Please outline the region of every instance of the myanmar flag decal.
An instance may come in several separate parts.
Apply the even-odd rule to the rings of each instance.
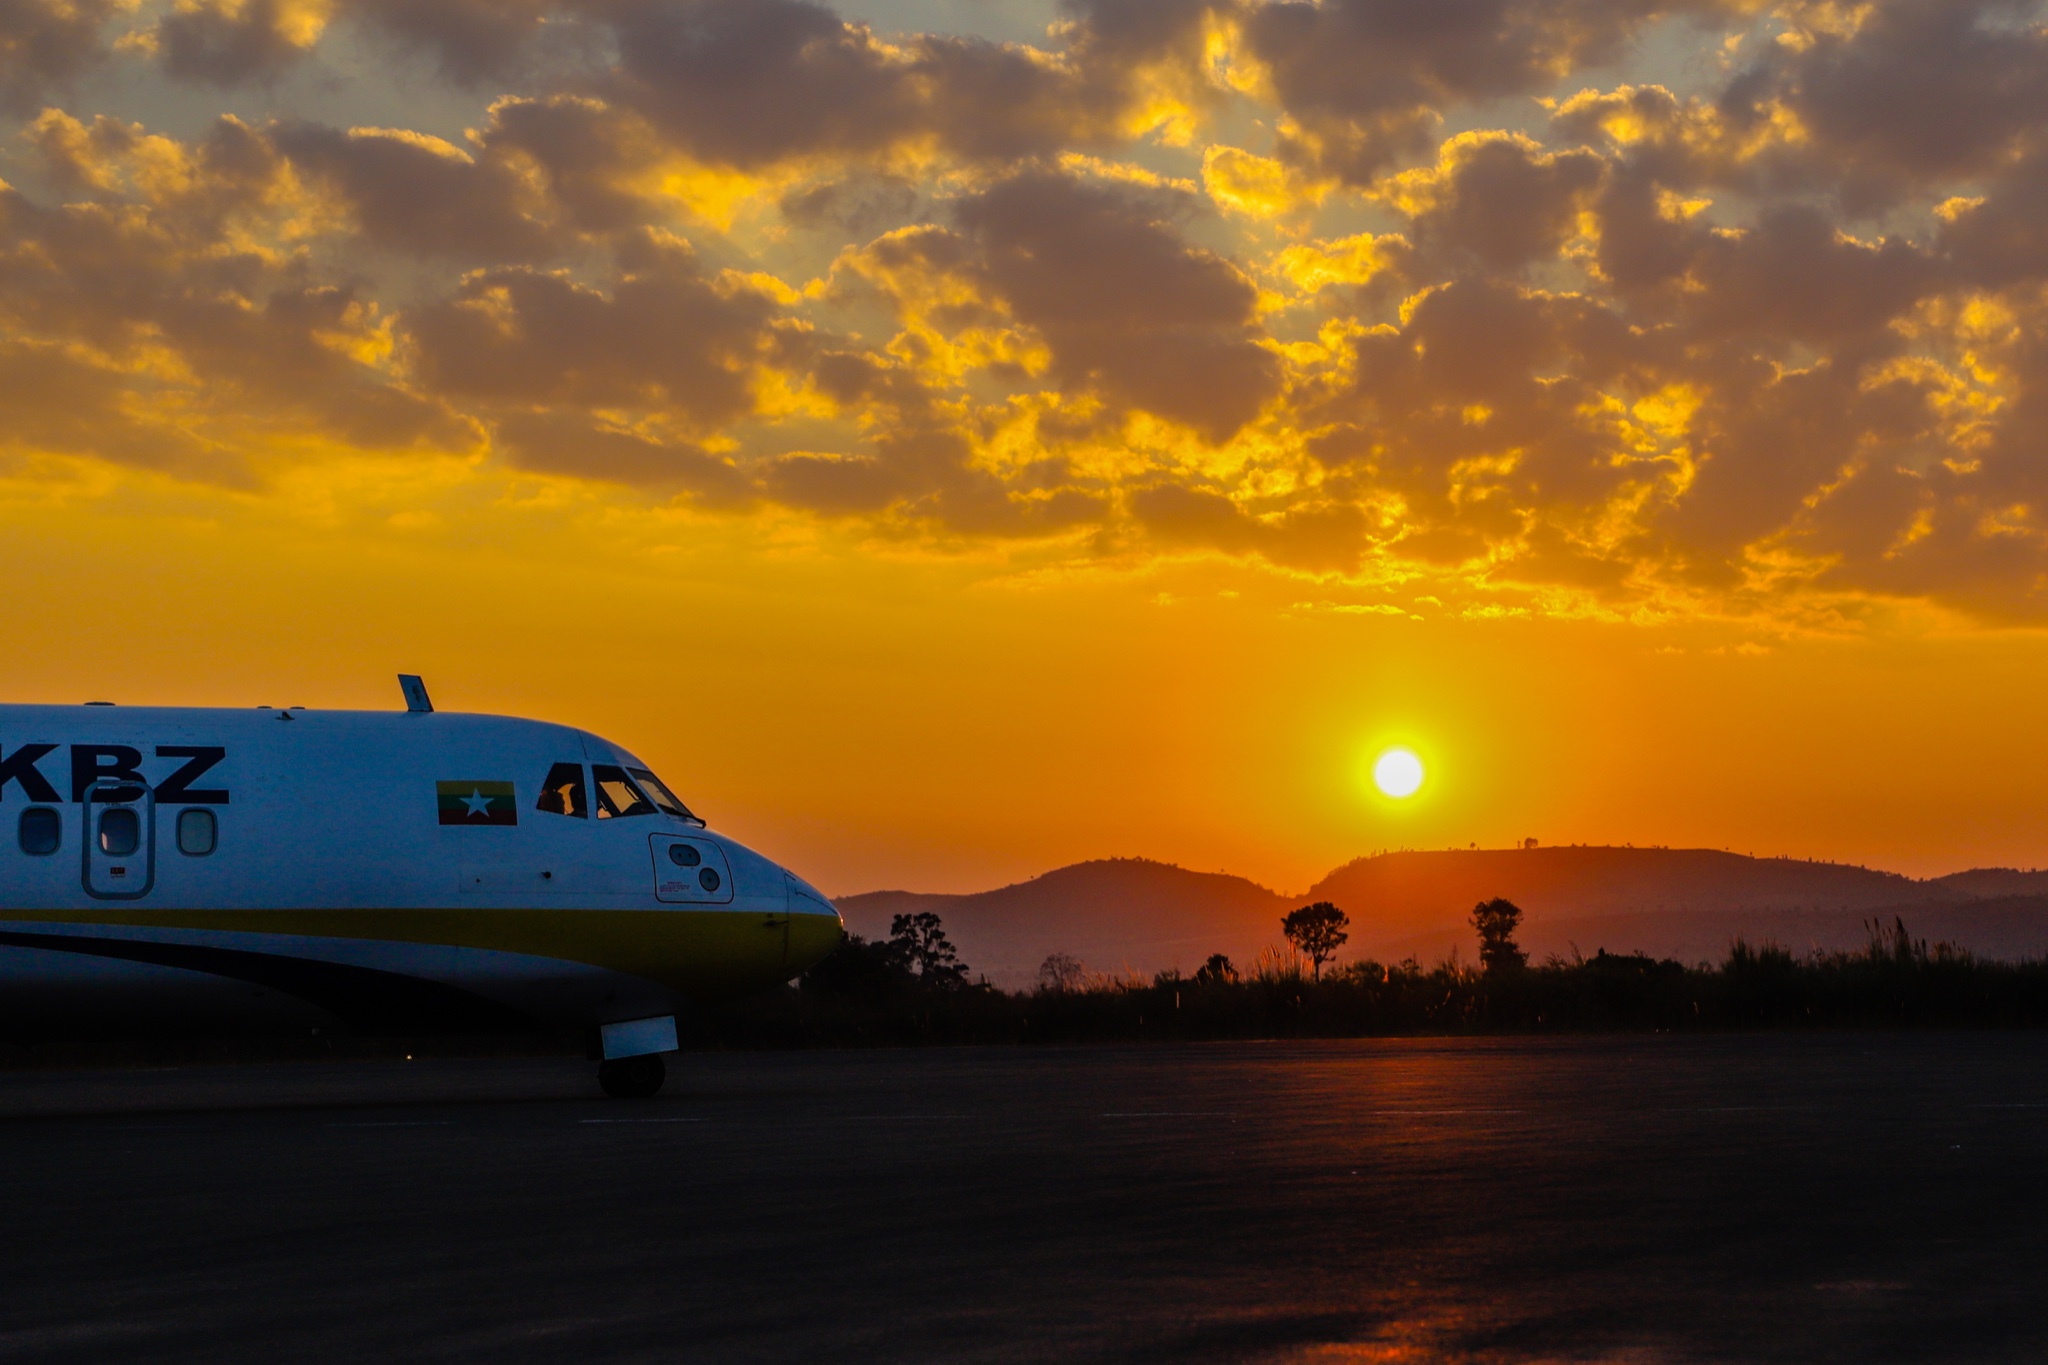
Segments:
[[[517,826],[517,807],[514,784],[509,781],[458,780],[437,782],[437,800],[440,825]]]

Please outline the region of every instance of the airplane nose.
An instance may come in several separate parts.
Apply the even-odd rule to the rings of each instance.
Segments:
[[[785,870],[789,929],[787,965],[800,975],[835,951],[845,935],[843,916],[820,891],[799,877]]]

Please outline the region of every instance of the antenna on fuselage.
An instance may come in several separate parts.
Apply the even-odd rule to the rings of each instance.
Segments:
[[[405,699],[408,712],[415,713],[432,713],[434,709],[421,676],[400,674],[398,679]]]

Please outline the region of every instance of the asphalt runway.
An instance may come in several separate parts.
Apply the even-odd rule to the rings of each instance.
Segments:
[[[1344,1043],[682,1055],[656,1101],[603,1101],[585,1063],[547,1059],[0,1074],[0,1361],[394,1360],[413,1361],[1919,1361],[2048,1359],[2048,1035],[1948,1034]]]

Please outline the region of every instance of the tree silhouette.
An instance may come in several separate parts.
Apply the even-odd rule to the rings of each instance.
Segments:
[[[800,978],[800,988],[807,992],[864,999],[877,1004],[891,993],[908,983],[909,970],[888,941],[869,942],[856,933],[847,933],[834,951]]]
[[[910,914],[897,914],[892,919],[889,946],[893,955],[905,968],[914,972],[920,984],[928,987],[951,988],[965,984],[968,970],[944,932],[940,918],[936,913],[927,911]]]
[[[1222,985],[1235,984],[1239,979],[1239,974],[1230,959],[1225,954],[1212,954],[1194,974],[1193,982],[1203,985]]]
[[[1283,933],[1295,950],[1311,958],[1314,979],[1320,981],[1320,967],[1348,940],[1349,915],[1330,902],[1318,902],[1289,912],[1281,921]]]
[[[1062,994],[1079,991],[1085,983],[1086,975],[1084,964],[1071,954],[1056,951],[1045,958],[1038,970],[1038,989],[1045,992]]]
[[[1480,941],[1479,956],[1485,971],[1491,976],[1519,970],[1526,965],[1527,955],[1515,942],[1513,935],[1523,917],[1523,911],[1508,899],[1495,898],[1475,906],[1470,921],[1478,933]]]

